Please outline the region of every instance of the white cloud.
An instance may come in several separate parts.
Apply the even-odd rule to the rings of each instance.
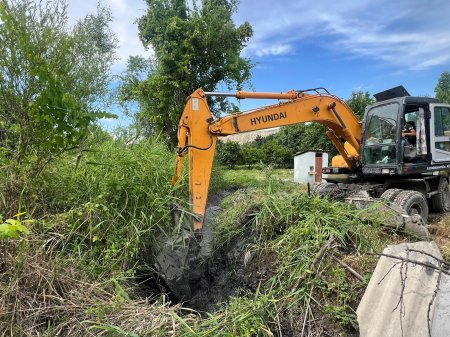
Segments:
[[[254,29],[254,36],[245,51],[246,56],[254,56],[276,55],[299,51],[296,47],[299,41],[306,39],[324,44],[323,46],[355,56],[367,56],[392,65],[412,69],[422,69],[448,63],[450,59],[450,20],[446,19],[450,11],[450,2],[442,0],[425,1],[419,0],[380,0],[376,1],[364,0],[342,0],[302,1],[288,0],[277,2],[269,0],[259,0],[256,11],[254,2],[242,0],[236,18],[240,21],[248,20]],[[323,41],[329,41],[325,45]]]
[[[254,54],[260,57],[268,55],[283,55],[288,54],[293,52],[293,50],[292,46],[287,44],[266,46],[267,45],[259,46],[257,44],[253,44],[247,48],[247,53],[252,54]]]
[[[147,57],[153,54],[153,50],[146,50],[139,39],[138,34],[138,29],[136,20],[143,15],[147,4],[142,0],[104,0],[100,3],[110,8],[113,16],[113,22],[111,28],[115,34],[118,40],[119,48],[117,52],[118,59],[112,71],[119,72],[124,69],[128,57],[132,55],[139,55]],[[68,0],[68,12],[69,22],[72,24],[81,19],[87,14],[96,12],[97,3],[93,1]]]

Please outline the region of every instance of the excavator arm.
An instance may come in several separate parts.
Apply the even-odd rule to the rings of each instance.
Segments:
[[[183,168],[184,156],[188,153],[189,171],[189,184],[190,202],[192,206],[194,231],[200,231],[203,225],[210,179],[217,140],[217,137],[240,133],[308,122],[317,122],[326,126],[328,130],[326,134],[333,143],[340,155],[336,161],[337,165],[347,167],[351,170],[355,169],[359,163],[361,136],[361,124],[347,104],[341,99],[326,92],[319,92],[315,89],[313,94],[302,91],[291,91],[284,93],[269,93],[247,92],[240,91],[234,94],[222,93],[208,93],[199,88],[188,99],[178,127],[177,174],[174,178],[174,183],[181,178]],[[270,105],[245,113],[237,113],[215,120],[208,106],[207,101],[207,96],[230,96],[238,98],[278,99],[283,101],[278,104]]]

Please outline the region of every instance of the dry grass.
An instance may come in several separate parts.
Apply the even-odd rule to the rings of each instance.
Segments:
[[[0,241],[0,287],[2,291],[0,298],[0,326],[1,336],[134,336],[138,335],[169,336],[175,335],[185,322],[195,318],[193,316],[185,316],[182,321],[178,316],[181,306],[172,306],[168,303],[145,300],[131,300],[117,282],[91,282],[73,262],[53,254],[45,244],[48,240],[27,238],[21,241]]]
[[[444,259],[445,260],[450,261],[450,214],[443,214],[445,215],[440,215],[433,218],[429,225],[429,230],[431,234],[433,239],[438,246]]]

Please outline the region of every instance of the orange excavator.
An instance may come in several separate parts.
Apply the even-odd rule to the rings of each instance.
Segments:
[[[423,225],[427,219],[430,206],[434,211],[443,212],[450,210],[449,186],[450,158],[450,105],[440,103],[434,98],[410,96],[403,87],[399,86],[374,95],[378,102],[367,107],[361,122],[346,103],[323,88],[277,93],[243,92],[231,93],[206,92],[199,89],[189,96],[178,127],[177,173],[173,180],[175,184],[182,176],[184,158],[188,154],[189,174],[190,212],[181,212],[182,216],[188,214],[188,225],[178,217],[178,234],[159,247],[155,265],[177,298],[190,299],[197,286],[199,260],[210,253],[211,230],[204,225],[209,186],[217,138],[233,134],[307,122],[319,122],[327,127],[326,133],[340,154],[332,158],[332,165],[321,170],[327,175],[326,181],[313,186],[313,192],[319,195],[344,196],[356,206],[382,199],[389,204],[377,216],[386,216],[386,225],[399,229],[409,230],[426,237],[428,232]],[[234,113],[214,120],[206,99],[211,96],[234,97],[241,99],[278,99],[280,103],[268,105],[245,113]],[[404,131],[407,123],[409,132]]]

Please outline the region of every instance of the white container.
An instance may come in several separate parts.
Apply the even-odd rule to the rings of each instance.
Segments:
[[[323,151],[317,150],[312,150],[307,152],[297,153],[294,157],[294,181],[300,183],[310,183],[319,182],[323,181],[322,168],[328,166],[328,153]]]

